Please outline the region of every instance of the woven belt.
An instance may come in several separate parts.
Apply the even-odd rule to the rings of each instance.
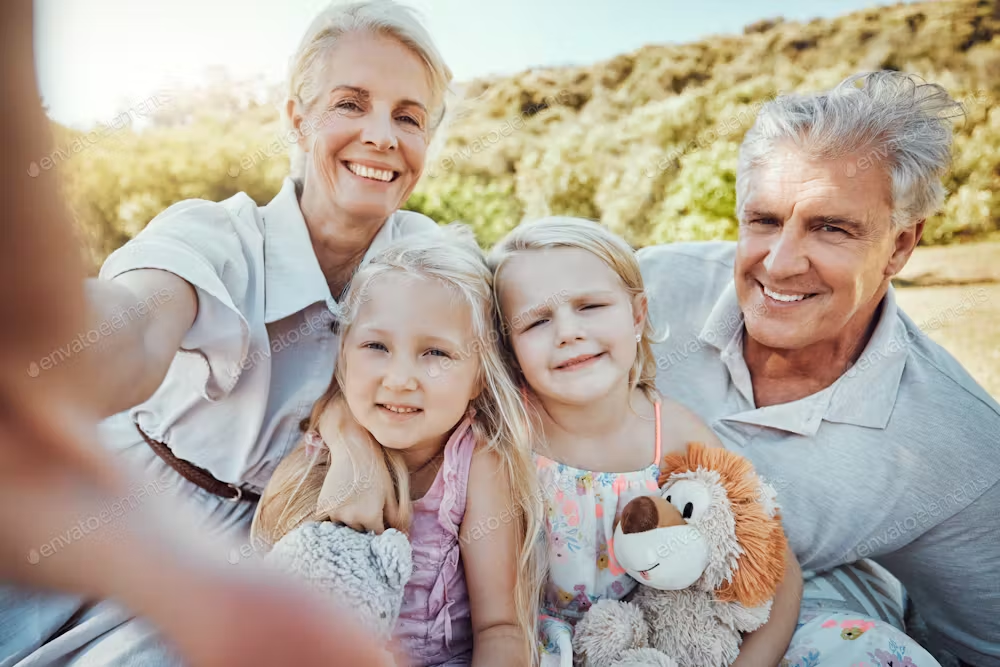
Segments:
[[[137,424],[137,429],[145,441],[157,455],[162,460],[182,477],[200,488],[212,494],[234,502],[244,501],[257,502],[260,498],[260,494],[249,488],[223,482],[217,479],[206,470],[187,461],[176,457],[165,443],[151,439]]]

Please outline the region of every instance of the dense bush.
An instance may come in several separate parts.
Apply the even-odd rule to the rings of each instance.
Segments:
[[[828,88],[855,71],[882,68],[905,70],[942,85],[967,106],[967,117],[956,122],[955,161],[945,183],[950,194],[942,213],[928,220],[924,243],[942,243],[976,237],[1000,229],[1000,15],[985,0],[956,0],[892,6],[804,24],[768,19],[746,27],[744,35],[722,36],[678,46],[649,46],[592,66],[532,70],[512,77],[467,82],[425,176],[407,205],[444,222],[460,220],[474,226],[483,245],[491,243],[521,220],[548,214],[570,214],[600,219],[636,245],[693,239],[734,237],[735,161],[739,143],[763,102],[781,92]],[[188,196],[219,200],[243,189],[261,203],[274,196],[287,169],[288,138],[278,121],[276,94],[266,103],[234,82],[219,79],[209,90],[172,93],[169,104],[151,114],[146,129],[103,128],[96,141],[85,141],[78,151],[82,134],[56,128],[56,146],[64,152],[43,163],[43,178],[58,172],[95,262],[136,233],[156,212]]]

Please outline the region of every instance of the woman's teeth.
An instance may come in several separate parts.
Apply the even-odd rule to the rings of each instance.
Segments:
[[[783,294],[769,290],[768,288],[762,286],[764,294],[775,300],[783,302],[793,302],[800,301],[807,298],[808,294]]]
[[[350,162],[345,162],[347,168],[353,173],[362,177],[385,182],[389,182],[393,180],[396,172],[372,168]]]

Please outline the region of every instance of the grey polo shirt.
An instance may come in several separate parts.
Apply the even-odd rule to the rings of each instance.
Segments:
[[[777,489],[789,540],[804,570],[825,569],[866,557],[881,563],[902,581],[927,623],[935,651],[944,649],[975,665],[1000,665],[1000,407],[943,348],[932,341],[899,309],[891,287],[875,331],[858,362],[831,386],[801,400],[757,409],[743,351],[744,328],[733,281],[734,242],[672,244],[638,251],[654,327],[669,336],[656,346],[659,390],[697,412],[719,436],[727,448],[744,454]],[[972,291],[945,316],[959,316],[980,302],[983,294]]]

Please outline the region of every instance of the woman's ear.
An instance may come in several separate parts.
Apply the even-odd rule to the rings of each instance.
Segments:
[[[302,131],[304,119],[303,110],[301,104],[295,100],[290,98],[286,102],[286,114],[296,134],[296,142],[301,150],[305,152],[309,152],[309,139]]]

